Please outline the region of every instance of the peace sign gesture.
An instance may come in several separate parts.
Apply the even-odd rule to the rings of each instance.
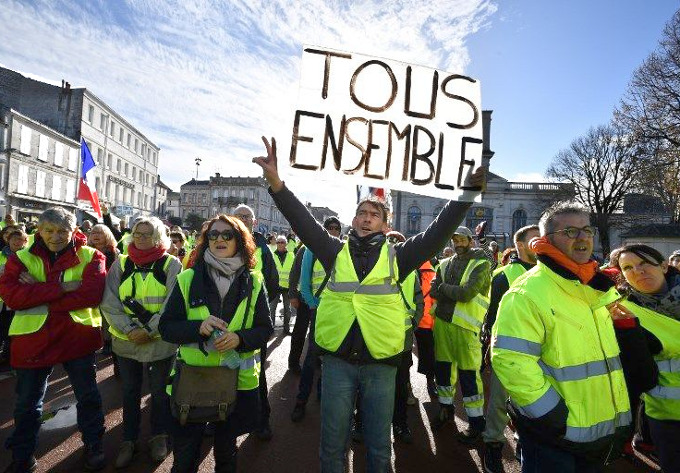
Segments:
[[[266,148],[267,156],[254,157],[252,161],[260,166],[263,170],[263,175],[269,184],[273,192],[275,193],[279,191],[283,188],[283,183],[279,177],[277,165],[276,146],[275,138],[272,137],[270,144],[266,137],[262,136],[262,140]]]

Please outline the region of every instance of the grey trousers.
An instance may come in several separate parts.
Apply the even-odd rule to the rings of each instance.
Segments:
[[[491,373],[489,389],[489,395],[486,414],[486,427],[482,434],[483,442],[488,443],[497,442],[506,443],[504,432],[509,420],[506,408],[506,401],[508,398],[508,393],[500,382],[492,368]]]

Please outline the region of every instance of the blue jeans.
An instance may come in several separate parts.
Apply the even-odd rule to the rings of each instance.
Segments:
[[[144,363],[130,358],[118,356],[118,360],[123,390],[123,441],[137,441],[141,417],[141,410],[140,406],[141,400],[144,370]],[[175,357],[171,357],[146,363],[151,401],[151,436],[167,434],[171,417],[169,396],[166,391],[167,380]]]
[[[16,369],[17,380],[15,389],[16,399],[14,414],[15,429],[6,442],[6,447],[12,450],[13,459],[19,461],[26,461],[33,455],[36,448],[48,378],[53,371],[52,367],[29,369]],[[77,401],[77,423],[82,436],[83,443],[87,446],[95,445],[100,442],[104,432],[104,418],[100,394],[97,387],[96,374],[95,355],[91,354],[81,358],[64,362],[63,366],[66,371]]]
[[[520,434],[522,473],[542,473],[546,472],[555,473],[596,473],[602,471],[602,465],[592,463],[571,453],[553,446],[545,444],[539,442],[530,435],[524,435]]]
[[[356,395],[358,390],[361,400],[361,417],[363,421],[363,431],[367,454],[366,472],[371,473],[381,473],[389,471],[391,454],[391,423],[394,405],[396,367],[383,364],[371,364],[365,365],[351,364],[331,355],[324,355],[323,360],[322,397],[321,404],[321,437],[320,456],[322,473],[343,473],[345,469],[345,462]]]

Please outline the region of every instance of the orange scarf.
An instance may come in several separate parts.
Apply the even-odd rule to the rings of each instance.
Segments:
[[[530,241],[529,246],[537,255],[544,255],[550,257],[558,264],[572,273],[584,284],[588,284],[595,275],[599,267],[598,261],[591,260],[583,264],[576,263],[548,241],[547,237],[541,237],[539,238],[534,238]]]

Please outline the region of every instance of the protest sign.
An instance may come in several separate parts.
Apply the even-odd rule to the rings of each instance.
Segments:
[[[479,82],[466,76],[386,59],[306,45],[303,49],[298,105],[294,115],[288,172],[308,179],[349,181],[353,183],[400,190],[447,199],[471,201],[478,197],[480,189],[466,186],[466,177],[482,164],[482,114]]]

